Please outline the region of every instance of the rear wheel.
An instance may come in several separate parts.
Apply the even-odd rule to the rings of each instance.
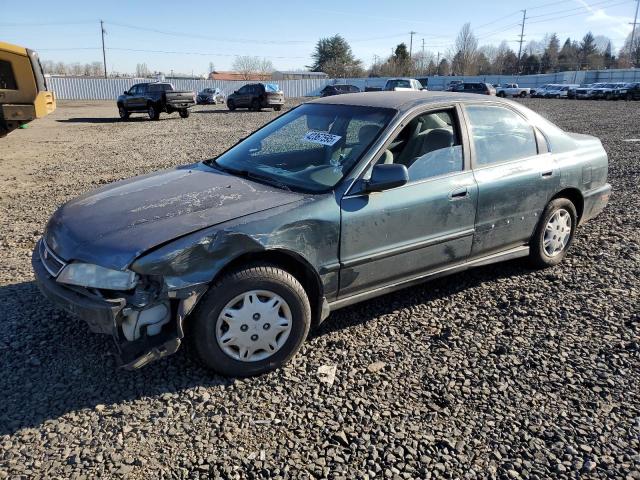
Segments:
[[[550,202],[544,210],[531,242],[530,249],[530,261],[536,268],[543,268],[559,264],[565,257],[574,237],[577,226],[577,213],[574,204],[566,198],[558,198]]]
[[[242,377],[261,374],[276,369],[290,360],[301,347],[309,331],[311,320],[311,312],[308,298],[304,289],[292,275],[277,267],[265,264],[244,266],[225,276],[209,290],[194,312],[193,339],[197,353],[206,366],[224,375]]]
[[[119,104],[118,109],[120,118],[124,120],[128,119],[130,115],[130,113],[124,106],[120,105]]]
[[[234,111],[236,108],[235,102],[232,100],[228,100],[227,102],[227,106],[230,111]]]
[[[498,91],[497,96],[500,97],[504,98],[506,96],[505,92],[501,92],[503,91],[499,92]]]
[[[524,91],[520,93],[520,97],[524,98],[524,97],[528,96],[527,95],[526,91]]]
[[[251,110],[258,111],[260,111],[261,108],[260,101],[259,99],[253,99],[251,103]]]
[[[274,106],[274,111],[281,111],[282,107],[281,105],[278,105]]]
[[[154,104],[149,104],[147,110],[147,112],[149,119],[154,120],[158,120],[160,115],[160,112]]]
[[[181,109],[179,112],[180,117],[183,118],[188,118],[190,114],[189,110],[187,109]]]

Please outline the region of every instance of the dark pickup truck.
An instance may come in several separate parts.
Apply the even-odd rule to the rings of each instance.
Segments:
[[[195,92],[191,91],[182,91],[176,90],[171,83],[158,82],[156,83],[142,83],[133,85],[130,89],[118,97],[117,102],[120,118],[125,119],[129,118],[130,114],[136,112],[146,112],[151,120],[157,120],[161,112],[172,113],[177,111],[183,119],[189,116],[189,108],[195,104]]]

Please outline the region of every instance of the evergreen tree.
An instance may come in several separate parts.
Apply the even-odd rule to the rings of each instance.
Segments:
[[[331,77],[341,77],[358,76],[362,75],[362,65],[361,61],[355,58],[351,48],[347,41],[341,36],[337,34],[331,37],[321,38],[317,43],[312,57],[315,63],[310,67],[311,71],[319,71],[327,73]]]

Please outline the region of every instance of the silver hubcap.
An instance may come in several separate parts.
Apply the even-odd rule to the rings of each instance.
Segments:
[[[255,362],[269,358],[282,348],[290,334],[293,322],[290,307],[283,298],[272,292],[264,290],[252,290],[239,295],[226,304],[219,315],[216,325],[216,341],[225,354],[236,360],[247,362]]]
[[[572,226],[571,216],[567,210],[563,209],[559,209],[552,215],[547,224],[544,232],[543,247],[546,254],[550,257],[554,257],[561,253],[565,248],[571,236]]]

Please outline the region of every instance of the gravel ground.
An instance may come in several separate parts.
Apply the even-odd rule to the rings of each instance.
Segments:
[[[276,115],[272,112],[227,112],[221,107],[196,107],[189,119],[163,115],[161,121],[118,121],[113,103],[86,102],[62,103],[56,113],[0,141],[0,380],[0,478],[153,478],[574,478],[579,477],[640,479],[640,314],[639,143],[623,141],[640,137],[639,103],[545,100],[523,101],[567,130],[599,135],[610,156],[610,180],[615,191],[606,212],[582,228],[564,264],[546,271],[531,271],[518,261],[463,273],[335,312],[304,346],[293,362],[275,373],[247,380],[222,379],[202,369],[186,351],[132,373],[116,369],[109,338],[90,334],[86,326],[54,308],[42,298],[32,280],[29,256],[49,216],[60,203],[89,189],[114,180],[215,155]]]

